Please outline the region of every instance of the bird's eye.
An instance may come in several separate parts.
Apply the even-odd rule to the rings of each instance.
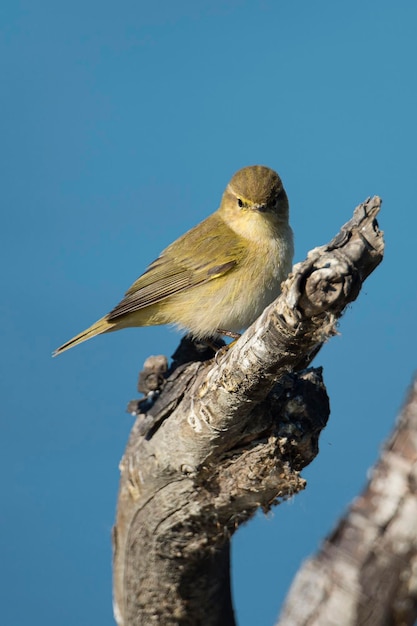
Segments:
[[[280,205],[283,200],[283,190],[281,190],[278,194],[278,195],[274,197],[271,203],[271,207],[276,210],[277,209],[278,209]]]
[[[243,202],[239,197],[238,199],[238,205],[241,209],[243,206]]]

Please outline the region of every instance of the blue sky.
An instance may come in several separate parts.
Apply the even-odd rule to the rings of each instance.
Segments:
[[[0,115],[2,199],[1,257],[3,296],[0,306],[2,344],[0,474],[3,507],[0,513],[2,614],[7,625],[111,626],[111,534],[118,484],[118,466],[132,422],[124,407],[136,394],[137,373],[148,354],[172,354],[180,337],[169,328],[133,329],[95,339],[53,360],[52,350],[111,309],[133,281],[167,244],[216,209],[227,180],[240,167],[261,162],[280,172],[289,197],[298,261],[313,247],[328,242],[364,198],[378,193],[384,200],[379,222],[386,236],[386,257],[340,323],[340,336],[331,339],[315,361],[323,367],[333,413],[320,441],[320,455],[304,473],[309,485],[304,493],[240,529],[233,542],[233,581],[239,626],[273,623],[288,586],[301,561],[315,550],[362,485],[398,410],[416,367],[415,191],[417,131],[416,37],[417,7],[414,1],[284,2],[280,0],[180,1],[65,2],[5,0],[0,7]]]

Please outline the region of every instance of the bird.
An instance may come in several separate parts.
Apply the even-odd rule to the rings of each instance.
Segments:
[[[132,285],[123,298],[108,314],[55,350],[55,356],[95,336],[124,328],[168,324],[187,331],[196,341],[222,336],[238,337],[240,331],[248,327],[280,293],[282,282],[291,270],[294,250],[293,233],[289,223],[289,202],[280,177],[274,170],[262,165],[243,167],[233,175],[224,192],[218,210],[169,245]]]

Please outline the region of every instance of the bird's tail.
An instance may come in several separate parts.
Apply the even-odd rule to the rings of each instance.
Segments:
[[[58,348],[53,352],[52,356],[56,356],[69,349],[99,334],[109,332],[116,329],[119,325],[115,322],[109,322],[105,316],[91,326],[71,339]]]

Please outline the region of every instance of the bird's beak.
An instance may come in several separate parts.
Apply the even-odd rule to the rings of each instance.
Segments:
[[[267,211],[267,204],[254,204],[252,208],[257,211],[262,213]]]

